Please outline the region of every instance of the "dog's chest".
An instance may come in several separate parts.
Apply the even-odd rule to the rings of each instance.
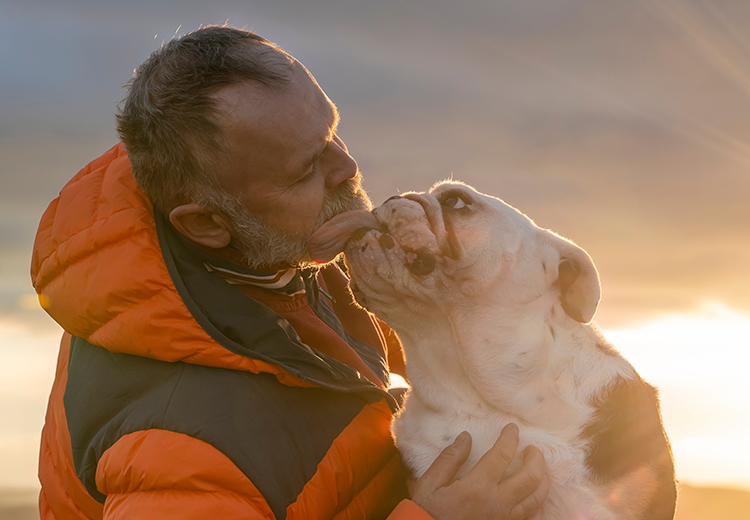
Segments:
[[[606,354],[595,346],[598,336],[591,330],[567,330],[537,325],[526,330],[507,332],[498,327],[480,328],[470,331],[460,331],[464,378],[489,407],[516,418],[531,426],[543,428],[570,440],[590,419],[595,409],[594,403],[611,381],[618,377],[633,377],[632,367],[618,355]],[[444,395],[450,395],[450,389],[443,388]]]
[[[570,346],[572,341],[582,341],[581,337],[569,338],[563,331],[551,332],[545,327],[547,338],[539,334],[503,338],[504,346],[497,346],[498,331],[484,335],[480,332],[459,334],[463,360],[461,366],[452,365],[453,378],[430,377],[431,370],[419,371],[420,376],[412,380],[414,390],[407,401],[405,410],[394,425],[399,447],[405,454],[407,461],[418,474],[427,469],[437,455],[462,431],[469,431],[474,441],[472,455],[466,464],[467,470],[493,445],[503,427],[512,421],[521,427],[521,444],[519,454],[526,445],[538,446],[543,452],[550,466],[561,479],[582,479],[586,471],[586,452],[591,439],[583,434],[586,425],[592,423],[601,404],[600,398],[610,383],[619,377],[632,375],[632,367],[619,356],[606,355],[596,348],[591,337],[583,336],[590,343],[585,347],[578,345]],[[427,363],[440,360],[419,357]]]

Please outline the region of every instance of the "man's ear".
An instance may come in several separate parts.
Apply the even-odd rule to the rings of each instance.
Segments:
[[[562,307],[571,318],[582,323],[589,323],[595,315],[601,296],[601,291],[598,273],[592,260],[584,250],[572,242],[557,235],[547,230],[542,230],[542,240],[557,250],[559,258],[553,285],[559,289]]]
[[[215,211],[192,203],[175,207],[169,214],[169,220],[179,233],[192,242],[213,249],[220,249],[229,245],[232,238],[232,227],[226,217]]]

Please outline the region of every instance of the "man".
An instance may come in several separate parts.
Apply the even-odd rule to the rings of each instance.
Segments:
[[[255,34],[226,27],[208,27],[172,41],[154,54],[137,70],[117,120],[122,142],[84,168],[63,189],[42,218],[32,258],[32,278],[45,308],[65,329],[43,434],[40,461],[42,519],[125,518],[506,518],[521,519],[537,513],[548,488],[542,456],[533,448],[526,452],[524,465],[508,478],[502,478],[515,451],[518,432],[509,426],[474,470],[458,480],[454,476],[472,447],[467,434],[460,435],[414,486],[413,502],[406,499],[405,474],[389,434],[390,421],[399,404],[389,393],[388,344],[375,318],[353,304],[337,266],[313,267],[306,260],[306,240],[321,223],[342,211],[370,207],[356,164],[337,134],[338,112],[306,69],[289,55]]]

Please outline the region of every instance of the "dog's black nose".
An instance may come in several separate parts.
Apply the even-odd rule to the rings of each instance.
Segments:
[[[383,234],[379,239],[379,243],[382,248],[385,249],[390,249],[394,247],[395,243],[395,242],[392,236],[388,234]]]
[[[351,235],[350,240],[355,241],[355,242],[360,240],[373,228],[365,227],[361,227],[354,231],[355,232]]]
[[[408,264],[408,268],[414,275],[423,276],[429,274],[434,271],[437,261],[436,257],[431,253],[427,251],[417,252],[417,257],[412,263]]]

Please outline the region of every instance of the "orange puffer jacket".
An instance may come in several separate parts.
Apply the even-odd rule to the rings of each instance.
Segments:
[[[44,308],[65,329],[42,437],[39,474],[42,485],[40,505],[42,519],[289,519],[430,518],[418,506],[404,499],[404,471],[388,430],[396,404],[393,398],[351,368],[304,345],[288,323],[262,304],[246,297],[192,259],[181,238],[152,207],[134,181],[123,145],[117,145],[77,174],[50,205],[40,223],[32,260],[32,279]],[[340,323],[333,321],[323,299],[314,300],[327,324],[342,335],[377,374],[387,381],[387,365],[372,347],[347,336]],[[313,276],[306,281],[310,295],[318,294]]]

